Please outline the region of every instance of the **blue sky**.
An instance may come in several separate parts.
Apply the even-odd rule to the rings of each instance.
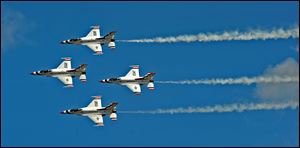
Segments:
[[[149,91],[144,85],[141,96],[134,96],[128,88],[122,86],[103,84],[97,81],[105,78],[125,75],[128,71],[130,65],[140,64],[140,75],[144,75],[148,72],[156,72],[155,81],[172,80],[250,76],[262,75],[267,68],[278,64],[290,57],[299,62],[299,53],[295,50],[299,47],[298,39],[243,41],[232,41],[201,43],[197,42],[165,44],[153,43],[123,43],[117,42],[115,51],[103,46],[104,55],[94,56],[92,51],[87,47],[76,45],[61,45],[59,41],[75,37],[85,36],[90,30],[89,26],[99,24],[102,36],[113,30],[117,31],[116,39],[125,40],[187,34],[197,34],[201,32],[219,32],[237,30],[243,31],[253,28],[270,29],[298,25],[299,19],[299,2],[293,2],[1,2],[1,31],[6,30],[5,34],[1,34],[1,70],[1,146],[8,146],[299,146],[299,109],[293,110],[289,109],[276,111],[254,111],[238,113],[175,114],[171,115],[165,114],[158,115],[142,114],[118,114],[118,122],[113,122],[108,118],[104,116],[104,127],[94,127],[92,121],[84,117],[58,114],[60,111],[71,108],[83,107],[89,104],[92,95],[103,95],[102,104],[107,105],[113,101],[119,102],[118,110],[151,110],[159,108],[171,108],[236,103],[259,102],[263,101],[255,94],[256,84],[248,86],[242,85],[213,86],[205,85],[179,85],[155,84],[155,91]],[[76,67],[80,64],[88,64],[87,71],[87,84],[82,84],[76,77],[73,81],[75,87],[67,90],[56,78],[41,77],[29,75],[32,71],[55,68],[61,63],[61,57],[72,57],[72,66]]]

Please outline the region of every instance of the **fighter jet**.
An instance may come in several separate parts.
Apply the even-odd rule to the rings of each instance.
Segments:
[[[84,37],[72,39],[61,41],[62,44],[78,44],[85,45],[92,49],[95,53],[94,55],[99,55],[103,54],[101,45],[108,44],[108,47],[112,49],[115,48],[115,39],[114,39],[116,31],[111,32],[108,34],[102,37],[100,35],[100,27],[99,25],[97,26],[91,26],[92,30],[90,31],[86,37]]]
[[[137,95],[138,95],[142,92],[141,91],[140,85],[147,84],[148,89],[153,90],[154,90],[154,83],[153,77],[155,74],[154,72],[150,72],[145,75],[144,77],[140,77],[139,72],[139,67],[138,65],[129,66],[131,67],[131,69],[127,74],[126,76],[116,78],[112,78],[100,80],[100,82],[105,83],[112,83],[116,84],[125,85],[132,91]]]
[[[79,78],[82,82],[86,82],[86,70],[87,64],[81,64],[78,68],[72,69],[71,66],[71,58],[67,57],[66,58],[62,58],[64,61],[55,69],[45,70],[35,71],[30,74],[35,75],[39,75],[44,76],[55,77],[57,78],[65,84],[65,87],[73,87],[72,77],[78,76]]]
[[[117,102],[113,102],[109,105],[106,107],[102,107],[101,102],[101,96],[91,96],[93,97],[93,101],[86,107],[82,108],[71,109],[69,110],[65,110],[60,114],[74,114],[78,115],[87,116],[94,122],[96,123],[96,126],[104,126],[103,121],[103,116],[108,115],[112,121],[116,121],[117,119],[116,108]]]

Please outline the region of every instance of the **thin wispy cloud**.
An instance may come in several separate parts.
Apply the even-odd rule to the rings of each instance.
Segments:
[[[4,50],[10,49],[15,47],[18,45],[27,44],[31,42],[26,37],[26,36],[32,29],[34,24],[28,20],[28,18],[21,13],[21,12],[6,8],[5,5],[3,8],[1,5],[1,52]]]
[[[176,36],[162,37],[158,37],[146,39],[121,40],[117,40],[120,42],[124,42],[143,43],[165,43],[186,42],[207,42],[228,41],[239,41],[260,40],[281,39],[295,38],[299,38],[299,26],[294,26],[286,29],[282,28],[278,28],[270,30],[266,30],[254,29],[247,32],[233,31],[225,31],[222,33],[200,33],[196,35],[182,35]]]

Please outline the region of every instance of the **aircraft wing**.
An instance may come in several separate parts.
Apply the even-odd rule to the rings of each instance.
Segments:
[[[68,87],[73,87],[72,77],[70,76],[65,75],[63,76],[57,76],[57,78],[61,81]]]
[[[104,126],[103,122],[103,118],[102,115],[88,115],[89,118],[99,126]]]
[[[71,69],[71,58],[63,58],[61,58],[65,60],[56,68],[59,69]]]
[[[130,66],[133,68],[126,74],[125,78],[134,79],[135,78],[139,78],[140,77],[139,74],[139,66]]]
[[[101,97],[102,96],[93,96],[94,100],[93,98],[92,102],[90,102],[90,104],[86,107],[93,107],[102,108]]]
[[[141,89],[140,84],[130,83],[126,83],[128,84],[125,84],[128,88],[136,94],[140,94],[141,93]]]
[[[102,49],[101,44],[91,43],[87,44],[83,44],[87,46],[95,52],[97,53],[95,53],[96,55],[103,54],[102,51]]]
[[[100,38],[100,26],[92,26],[92,30],[90,31],[86,37],[99,38]]]

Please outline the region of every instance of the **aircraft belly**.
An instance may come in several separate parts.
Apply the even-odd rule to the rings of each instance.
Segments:
[[[99,38],[101,39],[96,39],[96,42],[101,44],[108,43],[104,38]]]
[[[82,114],[87,115],[102,115],[109,114],[108,111],[98,110],[95,111],[95,110],[91,111],[83,111]]]
[[[52,72],[50,73],[48,74],[53,76],[54,75],[64,75],[77,76],[81,75],[81,72]]]
[[[97,111],[85,111],[81,114],[89,115],[93,115],[91,114],[96,115],[102,115],[104,113]]]
[[[141,84],[150,83],[148,81],[144,80],[122,80],[116,83],[136,83]]]
[[[98,39],[94,40],[88,40],[80,41],[79,45],[80,44],[85,44],[92,43],[101,44],[106,43],[104,39]]]

